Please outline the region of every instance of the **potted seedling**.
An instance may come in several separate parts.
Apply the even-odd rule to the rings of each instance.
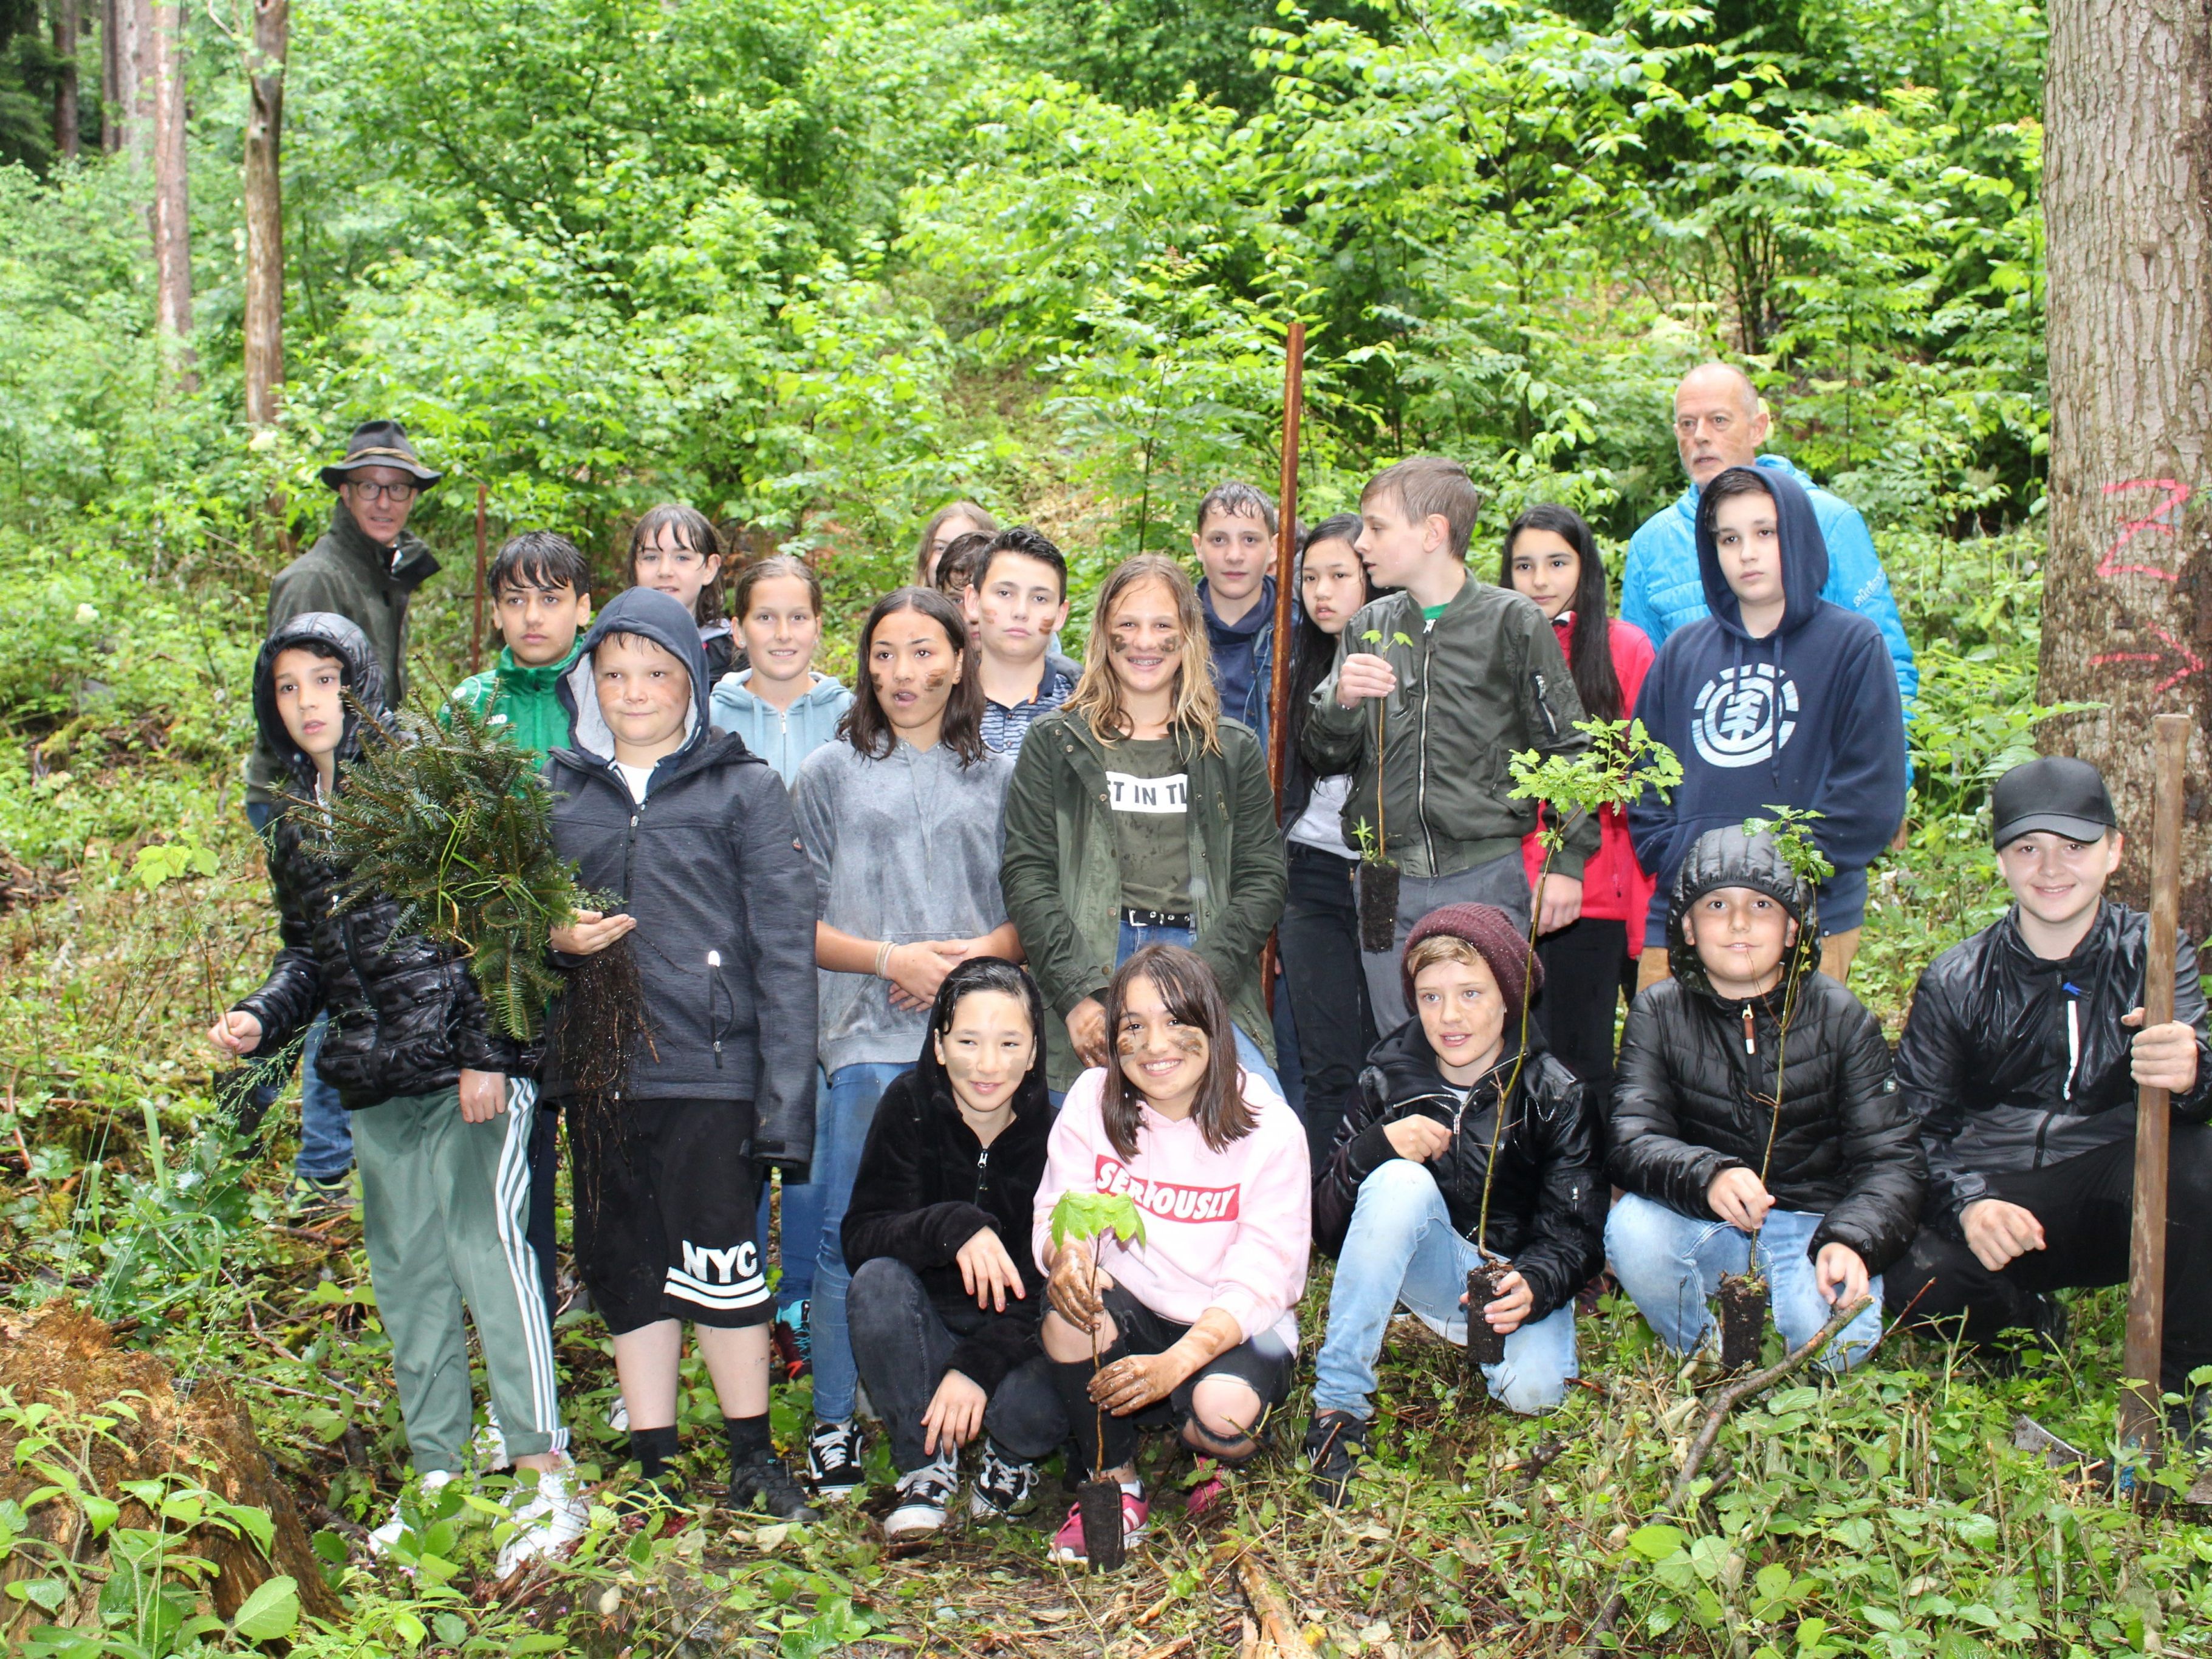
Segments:
[[[1536,833],[1543,857],[1534,888],[1538,894],[1559,852],[1575,826],[1608,810],[1624,810],[1650,788],[1664,799],[1683,774],[1674,751],[1652,738],[1640,720],[1580,720],[1575,727],[1590,738],[1588,746],[1575,753],[1540,756],[1534,750],[1516,754],[1508,760],[1512,798],[1536,800],[1546,810]],[[1481,1365],[1502,1363],[1506,1336],[1489,1325],[1481,1310],[1500,1294],[1500,1282],[1512,1270],[1510,1262],[1488,1249],[1486,1230],[1496,1161],[1526,1053],[1534,975],[1524,972],[1515,1060],[1498,1097],[1484,1176],[1475,1242],[1483,1261],[1468,1273],[1467,1360],[1471,1382]],[[1539,907],[1533,902],[1524,948],[1530,961],[1535,956]]]
[[[1125,1194],[1068,1190],[1056,1201],[1048,1223],[1055,1252],[1071,1240],[1091,1242],[1091,1291],[1097,1297],[1100,1268],[1098,1255],[1109,1236],[1125,1244],[1146,1240],[1142,1217],[1133,1200]],[[1117,1571],[1125,1560],[1121,1486],[1116,1481],[1097,1478],[1104,1465],[1103,1425],[1104,1407],[1097,1403],[1092,1478],[1078,1485],[1077,1497],[1088,1562],[1094,1571]],[[1098,1324],[1094,1320],[1091,1332],[1095,1381],[1101,1364]]]
[[[1375,733],[1376,823],[1371,831],[1364,818],[1354,829],[1361,854],[1358,870],[1358,926],[1362,949],[1374,952],[1388,952],[1394,947],[1401,884],[1401,868],[1388,856],[1384,818],[1384,744],[1387,698],[1375,698]],[[1359,637],[1379,655],[1388,656],[1388,644],[1411,647],[1412,639],[1401,631],[1393,631],[1387,642],[1380,629],[1368,629]]]
[[[1771,1303],[1771,1291],[1754,1252],[1744,1273],[1723,1275],[1717,1289],[1723,1368],[1730,1371],[1749,1366],[1759,1359]],[[1814,841],[1809,825],[1822,815],[1816,811],[1769,805],[1772,818],[1748,817],[1741,826],[1747,836],[1769,835],[1786,866],[1814,892],[1834,868]],[[1766,1102],[1770,1113],[1769,1133],[1759,1175],[1763,1188],[1768,1180],[1784,1094],[1787,1047],[1796,993],[1804,974],[1790,970],[1792,959],[1817,935],[1816,899],[1808,899],[1796,941],[1785,954],[1782,1005],[1774,1056],[1774,1083],[1771,1097],[1754,1096]],[[1753,1042],[1752,1011],[1746,1007],[1745,1037],[1747,1049]]]

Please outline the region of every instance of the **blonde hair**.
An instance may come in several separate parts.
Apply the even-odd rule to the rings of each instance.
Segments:
[[[1402,969],[1408,984],[1427,969],[1447,963],[1468,966],[1480,964],[1487,968],[1487,962],[1472,943],[1455,935],[1439,933],[1425,937],[1407,953]]]
[[[1181,635],[1176,692],[1170,723],[1197,735],[1205,751],[1219,754],[1220,702],[1212,675],[1210,648],[1201,607],[1190,578],[1178,562],[1158,555],[1141,555],[1126,561],[1112,572],[1097,593],[1080,680],[1065,707],[1083,717],[1097,739],[1109,744],[1126,739],[1133,725],[1122,704],[1121,685],[1111,662],[1109,643],[1115,611],[1129,592],[1147,582],[1159,582],[1168,589],[1175,607]]]

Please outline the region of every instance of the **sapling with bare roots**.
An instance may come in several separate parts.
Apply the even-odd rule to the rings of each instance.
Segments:
[[[1095,1302],[1098,1295],[1099,1247],[1109,1235],[1125,1244],[1145,1243],[1144,1218],[1133,1200],[1125,1194],[1070,1190],[1063,1193],[1054,1206],[1048,1225],[1055,1253],[1072,1240],[1091,1243],[1090,1291]],[[1077,1491],[1087,1560],[1093,1570],[1117,1570],[1124,1561],[1121,1486],[1118,1482],[1100,1478],[1105,1468],[1103,1404],[1097,1403],[1092,1478],[1079,1484]],[[1101,1360],[1098,1320],[1094,1318],[1090,1328],[1095,1382]]]
[[[1375,702],[1375,768],[1376,818],[1372,831],[1363,818],[1354,829],[1361,854],[1358,866],[1358,903],[1360,939],[1363,950],[1384,953],[1393,949],[1401,887],[1401,867],[1388,856],[1384,817],[1384,750],[1386,697],[1376,697]],[[1378,629],[1368,629],[1360,637],[1364,642],[1376,647],[1378,654],[1388,654],[1383,634]],[[1402,631],[1393,631],[1387,644],[1411,647],[1413,640]]]

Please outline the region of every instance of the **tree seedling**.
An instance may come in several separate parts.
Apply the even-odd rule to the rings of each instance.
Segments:
[[[1376,818],[1372,832],[1363,818],[1355,828],[1361,854],[1358,870],[1358,917],[1362,949],[1385,953],[1394,947],[1401,878],[1399,866],[1388,857],[1384,818],[1384,744],[1387,698],[1375,698],[1375,767]],[[1387,642],[1379,629],[1364,631],[1361,641],[1387,657],[1389,644],[1411,647],[1413,641],[1403,631],[1393,631]]]
[[[1091,1243],[1091,1288],[1094,1299],[1097,1295],[1101,1249],[1109,1236],[1124,1244],[1145,1243],[1144,1218],[1133,1200],[1125,1194],[1070,1190],[1060,1194],[1049,1218],[1050,1235],[1056,1252],[1072,1240]],[[1104,1407],[1097,1404],[1092,1478],[1079,1484],[1077,1495],[1088,1562],[1094,1571],[1117,1571],[1124,1562],[1121,1484],[1097,1477],[1105,1468],[1103,1435]],[[1101,1359],[1098,1321],[1094,1320],[1090,1331],[1095,1382]]]

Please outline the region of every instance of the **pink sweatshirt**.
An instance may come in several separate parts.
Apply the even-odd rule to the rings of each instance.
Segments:
[[[1271,1328],[1293,1352],[1297,1346],[1296,1307],[1304,1291],[1310,1241],[1311,1188],[1305,1130],[1288,1105],[1257,1079],[1249,1079],[1247,1097],[1257,1117],[1253,1131],[1218,1152],[1208,1148],[1194,1121],[1173,1121],[1143,1108],[1135,1158],[1125,1163],[1107,1137],[1099,1111],[1104,1071],[1085,1071],[1071,1087],[1050,1137],[1048,1165],[1036,1197],[1033,1249],[1042,1268],[1052,1254],[1049,1217],[1062,1192],[1073,1190],[1126,1193],[1145,1218],[1146,1243],[1126,1245],[1109,1237],[1099,1257],[1104,1269],[1147,1307],[1176,1324],[1193,1324],[1211,1307],[1236,1318],[1246,1341]]]

